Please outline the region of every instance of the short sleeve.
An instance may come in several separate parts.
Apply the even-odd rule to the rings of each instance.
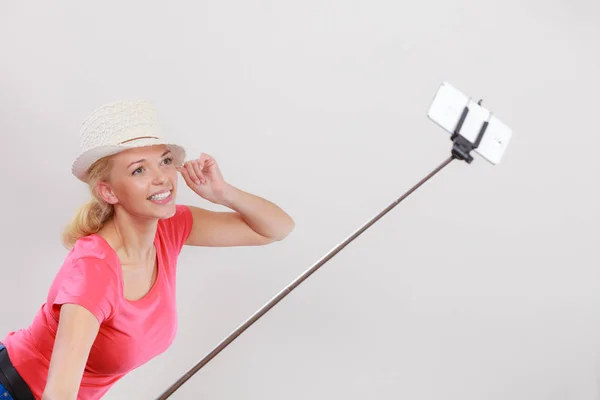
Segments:
[[[113,313],[116,307],[118,297],[119,279],[115,272],[104,259],[95,257],[82,257],[74,260],[67,268],[63,270],[57,285],[55,297],[52,305],[77,304],[89,310],[98,320],[101,323],[110,317]]]
[[[189,207],[185,205],[177,205],[175,214],[169,218],[161,221],[160,225],[161,227],[161,235],[165,241],[167,241],[172,251],[179,253],[187,240],[191,232],[193,224],[193,216]]]

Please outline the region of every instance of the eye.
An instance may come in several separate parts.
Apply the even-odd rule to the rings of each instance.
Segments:
[[[172,163],[173,159],[172,157],[168,157],[164,159],[164,163],[167,164],[167,165]]]
[[[137,168],[137,169],[133,171],[132,175],[135,175],[142,172],[142,167],[141,167]]]

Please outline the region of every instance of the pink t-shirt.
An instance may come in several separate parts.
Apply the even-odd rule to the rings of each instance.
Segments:
[[[46,303],[41,306],[32,323],[28,328],[9,333],[2,341],[14,366],[29,386],[37,399],[41,398],[46,382],[58,321],[60,304],[71,303],[79,304],[93,313],[101,324],[99,332],[91,349],[82,379],[78,399],[83,400],[100,399],[112,385],[130,371],[140,366],[166,350],[175,338],[177,327],[176,300],[176,265],[178,256],[192,228],[193,217],[186,206],[178,205],[176,214],[171,218],[159,221],[155,240],[158,262],[158,274],[155,284],[146,296],[136,301],[128,301],[123,294],[123,283],[121,267],[117,255],[104,239],[96,234],[80,239],[68,255],[50,288]]]

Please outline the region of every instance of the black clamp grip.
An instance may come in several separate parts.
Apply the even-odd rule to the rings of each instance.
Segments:
[[[460,131],[469,111],[468,107],[465,106],[455,129],[450,139],[453,141],[452,156],[456,159],[463,160],[469,164],[473,161],[473,157],[471,156],[470,152],[478,147],[488,126],[489,122],[485,121],[482,125],[474,144],[461,135]],[[479,100],[478,104],[481,106],[482,100]]]

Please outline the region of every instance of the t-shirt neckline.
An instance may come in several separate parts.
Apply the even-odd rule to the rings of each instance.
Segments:
[[[155,247],[157,267],[156,278],[153,284],[147,293],[142,297],[136,300],[127,299],[125,296],[124,280],[122,266],[118,254],[112,247],[104,237],[96,233],[91,235],[100,239],[104,246],[108,248],[110,252],[113,256],[118,268],[118,276],[120,283],[120,289],[119,293],[122,301],[128,304],[135,305],[140,305],[147,301],[152,300],[159,284],[162,280],[163,270],[163,266],[161,262],[161,250],[158,241],[158,232],[157,232],[153,241],[154,247]]]

